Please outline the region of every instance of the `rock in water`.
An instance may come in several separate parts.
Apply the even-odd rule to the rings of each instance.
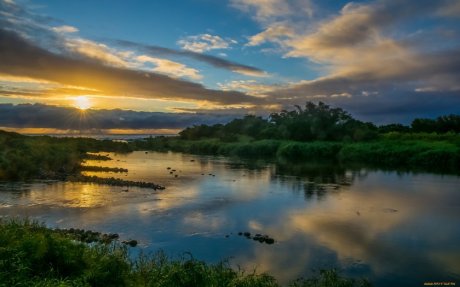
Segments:
[[[138,243],[137,240],[126,240],[128,241],[123,241],[122,243],[130,246],[131,247],[136,247]]]

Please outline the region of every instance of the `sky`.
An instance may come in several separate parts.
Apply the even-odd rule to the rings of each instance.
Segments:
[[[409,124],[412,119],[460,113],[460,0],[386,0],[364,1],[276,0],[172,0],[168,1],[74,0],[62,1],[0,0],[0,129],[30,133],[71,132],[83,129],[98,133],[174,133],[189,125],[225,122],[245,114],[255,114],[263,116],[312,101],[322,101],[332,106],[344,108],[358,119],[378,124],[399,123]]]

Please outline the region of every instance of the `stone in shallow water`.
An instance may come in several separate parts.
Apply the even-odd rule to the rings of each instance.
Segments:
[[[256,234],[252,238],[250,232],[239,232],[238,235],[240,236],[244,235],[247,239],[254,239],[252,240],[257,241],[260,243],[265,243],[270,245],[275,243],[275,240],[269,236],[268,235]]]
[[[137,240],[125,240],[127,241],[122,241],[122,243],[130,246],[131,247],[136,247],[138,243]]]

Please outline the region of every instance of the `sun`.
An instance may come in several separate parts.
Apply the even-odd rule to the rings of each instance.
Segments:
[[[85,110],[91,107],[92,106],[90,101],[88,97],[84,96],[80,96],[73,98],[74,102],[74,106],[77,108],[81,110]]]

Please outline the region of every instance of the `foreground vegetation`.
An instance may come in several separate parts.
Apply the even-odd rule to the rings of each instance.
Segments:
[[[175,260],[168,258],[165,254],[160,252],[150,256],[140,255],[134,260],[130,259],[127,247],[114,243],[109,244],[93,243],[89,245],[75,240],[69,235],[58,230],[49,229],[42,225],[26,220],[0,221],[0,286],[177,286],[280,286],[272,276],[266,274],[246,273],[240,270],[236,271],[230,267],[228,263],[210,264],[194,259],[191,255]],[[316,276],[306,279],[300,279],[292,282],[289,286],[320,287],[341,286],[339,287],[370,286],[366,280],[356,280],[340,277],[336,271],[330,270],[321,272]]]

